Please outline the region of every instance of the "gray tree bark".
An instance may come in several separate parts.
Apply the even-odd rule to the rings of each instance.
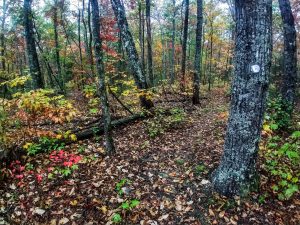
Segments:
[[[175,79],[175,43],[176,27],[175,19],[176,15],[176,1],[174,0],[172,0],[173,11],[172,26],[172,42],[171,59],[171,72],[170,79],[172,84],[174,83]]]
[[[194,74],[193,93],[193,104],[199,104],[200,102],[200,84],[201,64],[201,51],[202,39],[203,19],[203,1],[201,0],[197,0],[197,18],[196,37],[196,43],[194,69]]]
[[[107,96],[107,92],[106,88],[105,79],[104,67],[103,60],[102,41],[100,37],[100,22],[99,9],[98,0],[91,0],[92,12],[93,32],[94,46],[94,50],[96,58],[96,63],[99,80],[99,88],[102,110],[103,117],[104,123],[105,145],[107,155],[108,154],[111,154],[115,152],[114,144],[113,143],[111,123],[111,118],[109,104]]]
[[[6,14],[8,7],[6,0],[3,0],[2,9],[1,27],[0,40],[0,44],[1,48],[0,52],[1,60],[1,68],[4,72],[6,70],[5,53],[5,28]]]
[[[284,102],[288,104],[285,108],[286,108],[287,112],[291,114],[294,106],[296,94],[296,87],[298,78],[297,77],[297,57],[296,34],[295,23],[290,4],[289,0],[279,0],[279,4],[283,23],[284,37],[284,53],[283,57],[284,59],[283,78],[282,95]]]
[[[54,32],[55,50],[55,59],[57,70],[57,77],[59,78],[59,82],[60,82],[63,89],[65,91],[64,83],[64,79],[62,75],[62,72],[60,58],[60,46],[58,38],[58,0],[54,0],[53,13],[53,26]]]
[[[140,59],[141,61],[141,67],[143,72],[145,72],[145,58],[144,41],[144,23],[145,25],[144,18],[144,7],[142,1],[139,1],[138,5],[139,17],[139,38],[141,53]]]
[[[272,0],[235,0],[236,22],[236,27],[235,62],[235,74],[232,87],[232,94],[230,110],[230,114],[224,148],[224,153],[220,165],[212,174],[212,182],[216,191],[225,196],[229,196],[246,194],[250,187],[255,174],[255,167],[262,126],[269,80],[272,44],[271,37],[272,9]]]
[[[185,76],[186,70],[186,54],[187,44],[188,32],[189,14],[189,0],[185,0],[185,14],[183,26],[183,30],[182,47],[182,54],[181,71],[181,76],[180,87],[183,92],[185,89],[185,84],[186,80]]]
[[[148,75],[150,83],[150,86],[153,86],[154,84],[153,66],[152,53],[152,42],[151,25],[151,0],[146,0],[146,15],[147,39],[147,61]]]
[[[25,37],[26,45],[26,49],[28,60],[29,67],[32,79],[32,84],[34,89],[43,88],[44,86],[44,81],[41,72],[40,66],[36,49],[34,34],[32,17],[33,17],[31,8],[32,0],[24,0],[24,7],[23,5],[24,20]]]
[[[112,7],[116,18],[117,19],[117,23],[120,30],[121,38],[122,42],[127,54],[129,62],[133,75],[136,84],[139,90],[143,90],[148,89],[148,85],[147,84],[145,75],[143,72],[140,64],[138,55],[133,38],[129,29],[128,23],[126,18],[124,6],[121,4],[120,0],[111,0]],[[153,107],[153,102],[144,95],[141,95],[140,98],[141,106],[148,109]]]

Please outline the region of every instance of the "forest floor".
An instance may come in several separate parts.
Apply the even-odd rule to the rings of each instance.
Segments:
[[[282,202],[268,197],[263,204],[259,204],[259,196],[265,193],[263,189],[250,195],[246,198],[236,198],[232,200],[221,197],[214,193],[208,180],[213,169],[218,165],[221,155],[228,114],[228,107],[229,99],[225,97],[224,89],[215,88],[208,98],[202,100],[201,106],[196,107],[187,102],[168,103],[171,105],[163,103],[163,107],[183,107],[185,111],[185,122],[175,128],[169,129],[154,138],[149,137],[146,120],[141,120],[119,128],[113,132],[116,148],[116,154],[111,156],[104,156],[101,144],[101,136],[69,145],[64,150],[80,156],[83,160],[78,163],[79,167],[67,178],[48,179],[39,183],[34,179],[28,178],[18,187],[16,180],[8,180],[0,186],[0,224],[112,224],[114,215],[119,214],[122,218],[121,224],[168,224],[172,225],[181,224],[240,224],[244,225],[257,224],[270,225],[289,224],[300,225],[300,201],[296,198],[287,202]],[[26,160],[34,166],[36,171],[42,173],[47,170],[49,159],[41,154]],[[129,204],[132,200],[140,200],[139,204],[131,209],[124,209],[120,207],[126,200]]]

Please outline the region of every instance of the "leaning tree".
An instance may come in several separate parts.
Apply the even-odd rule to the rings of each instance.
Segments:
[[[224,148],[224,153],[220,165],[212,174],[212,182],[216,191],[225,196],[242,195],[244,191],[248,191],[255,174],[255,168],[265,108],[266,102],[266,96],[268,88],[271,59],[271,38],[272,0],[235,0],[236,32],[235,55],[235,72],[232,87],[232,94],[230,110],[230,114]]]
[[[122,4],[120,0],[111,0],[112,7],[115,15],[120,32],[122,42],[127,54],[128,60],[129,65],[130,65],[137,88],[142,91],[140,98],[141,106],[144,108],[149,109],[153,107],[153,102],[145,95],[142,92],[149,88],[146,79],[146,77],[143,71],[139,61],[139,57],[136,49],[134,40],[130,31],[126,16],[125,11],[124,5]]]

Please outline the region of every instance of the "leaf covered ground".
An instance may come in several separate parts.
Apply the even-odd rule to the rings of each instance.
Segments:
[[[78,166],[68,177],[49,177],[51,161],[50,157],[43,154],[21,160],[22,165],[29,164],[34,172],[26,174],[21,184],[15,179],[9,179],[2,183],[0,189],[0,224],[112,224],[119,221],[120,224],[198,224],[260,224],[264,225],[287,224],[300,225],[300,206],[299,195],[285,203],[271,197],[265,198],[263,204],[260,200],[265,190],[266,184],[246,198],[225,199],[213,192],[209,179],[211,173],[218,164],[221,156],[228,114],[227,110],[229,100],[225,95],[223,89],[215,89],[208,98],[202,100],[201,106],[196,107],[187,102],[181,102],[161,103],[161,107],[183,108],[185,116],[184,122],[174,127],[162,131],[154,137],[150,138],[149,131],[153,119],[141,120],[122,127],[114,131],[114,137],[117,151],[115,155],[105,157],[102,142],[102,137],[95,137],[85,141],[81,141],[65,147],[63,151],[79,161]],[[126,207],[132,203],[137,203],[134,207]]]

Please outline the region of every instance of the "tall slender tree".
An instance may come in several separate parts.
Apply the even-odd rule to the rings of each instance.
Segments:
[[[170,79],[172,84],[174,83],[175,79],[175,43],[176,27],[175,18],[176,20],[176,0],[172,0],[173,13],[172,22],[172,41],[171,58],[171,74]]]
[[[148,75],[150,83],[150,86],[153,86],[154,84],[153,66],[153,62],[152,47],[152,42],[151,25],[151,0],[146,0],[146,18],[147,36],[147,61]]]
[[[59,8],[58,4],[58,0],[54,0],[53,13],[52,19],[53,19],[54,38],[55,46],[55,58],[57,73],[57,77],[59,78],[59,82],[60,82],[62,87],[64,88],[64,79],[62,75],[62,71],[60,59],[60,47],[58,33],[58,6]]]
[[[142,0],[141,0],[138,2],[139,20],[139,38],[141,54],[140,56],[141,64],[142,71],[145,72],[145,56],[144,39],[144,26],[145,22],[144,15],[144,5]]]
[[[186,60],[187,42],[188,34],[189,16],[189,0],[185,0],[185,14],[183,26],[183,30],[182,45],[182,54],[181,71],[181,78],[180,87],[183,92],[185,89],[185,84],[186,80],[185,76],[186,70]]]
[[[123,43],[124,48],[125,48],[131,69],[132,70],[134,79],[137,86],[141,91],[148,89],[148,85],[146,81],[146,77],[142,70],[139,60],[139,58],[135,45],[131,32],[130,32],[128,24],[125,13],[125,9],[123,5],[120,0],[111,0],[112,7],[116,18],[119,29],[120,29],[121,39]],[[142,94],[140,97],[141,106],[148,109],[153,107],[153,103],[146,95]]]
[[[105,143],[106,151],[108,154],[112,154],[115,150],[113,142],[113,140],[111,132],[111,118],[109,104],[108,100],[106,87],[105,80],[104,65],[103,60],[102,41],[100,35],[100,20],[98,0],[91,0],[92,12],[93,29],[94,49],[95,54],[96,58],[96,63],[99,80],[99,89],[101,101],[102,111],[104,123]]]
[[[44,82],[41,71],[37,53],[36,49],[34,33],[33,28],[33,17],[31,5],[32,4],[32,0],[24,0],[24,7],[23,5],[24,20],[25,37],[26,45],[26,50],[28,58],[28,61],[29,67],[33,82],[32,81],[33,87],[34,89],[43,88],[44,86]]]
[[[193,104],[199,104],[200,102],[200,85],[201,65],[201,51],[202,39],[203,19],[203,0],[197,0],[197,18],[196,37],[196,44],[195,48],[196,48],[195,54],[194,71],[193,93]]]
[[[284,60],[283,69],[283,77],[282,96],[284,101],[287,105],[285,108],[288,113],[291,114],[294,106],[296,94],[297,76],[297,54],[296,37],[296,33],[294,17],[292,12],[291,7],[289,0],[279,0],[279,4],[283,23],[284,37],[284,52],[283,56]]]
[[[8,5],[6,1],[7,0],[3,0],[2,9],[1,25],[0,36],[0,48],[1,64],[1,68],[4,72],[6,68],[5,55],[5,24],[7,13]]]
[[[226,196],[230,196],[242,194],[249,189],[251,182],[254,178],[256,161],[264,114],[270,69],[272,44],[271,39],[272,11],[272,0],[235,0],[236,24],[236,32],[235,57],[235,74],[232,89],[231,105],[223,156],[219,166],[212,176],[212,182],[216,190],[220,193]]]

